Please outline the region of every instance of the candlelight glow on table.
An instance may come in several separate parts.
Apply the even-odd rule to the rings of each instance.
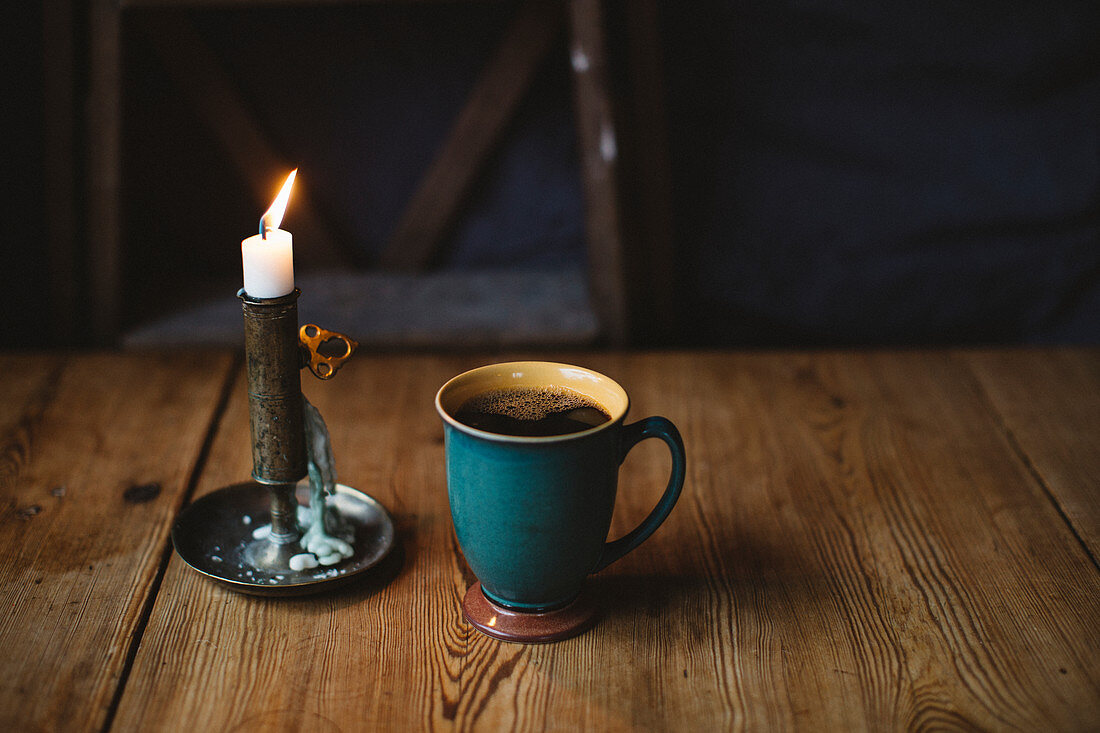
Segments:
[[[274,298],[290,294],[294,289],[293,252],[293,239],[291,233],[279,228],[284,216],[297,170],[290,173],[278,195],[270,207],[260,219],[259,233],[243,240],[241,245],[242,251],[243,286],[246,293],[255,298]]]

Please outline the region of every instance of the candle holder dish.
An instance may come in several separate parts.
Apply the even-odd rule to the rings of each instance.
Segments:
[[[193,502],[181,512],[171,531],[174,549],[191,568],[237,591],[258,595],[300,595],[328,590],[346,583],[376,565],[392,548],[396,537],[391,517],[381,503],[361,492],[337,482],[330,438],[320,413],[302,396],[299,371],[306,367],[319,378],[329,380],[358,347],[350,337],[309,324],[298,328],[297,302],[300,292],[296,287],[291,294],[274,298],[255,298],[240,290],[245,324],[245,345],[253,466],[252,481],[222,488]],[[322,343],[343,342],[343,354],[322,354]]]

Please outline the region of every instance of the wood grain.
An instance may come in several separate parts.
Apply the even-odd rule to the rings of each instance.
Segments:
[[[1033,468],[1041,461],[1012,433],[971,367],[985,359],[962,354],[914,353],[674,354],[571,353],[562,357],[616,377],[633,396],[632,419],[662,413],[679,425],[688,448],[688,483],[678,508],[646,544],[589,582],[604,611],[598,627],[579,638],[547,646],[514,646],[480,636],[461,620],[458,602],[472,580],[453,537],[446,498],[440,425],[431,405],[435,390],[452,374],[501,357],[358,356],[330,383],[307,382],[305,390],[330,423],[342,481],[372,494],[392,510],[400,529],[404,564],[340,594],[293,600],[267,600],[233,595],[171,560],[115,719],[117,730],[302,728],[325,730],[521,729],[558,730],[896,730],[900,729],[1091,730],[1100,722],[1100,575]],[[669,462],[662,444],[651,440],[632,451],[624,464],[612,535],[622,534],[641,520],[662,490]],[[239,380],[199,484],[200,493],[242,479],[249,471],[245,400]],[[1060,402],[1033,384],[1034,401],[1056,421]],[[1024,357],[1020,380],[1042,380],[1041,357]],[[1095,374],[1097,357],[1066,357],[1082,374]],[[1051,452],[1052,471],[1076,455]]]
[[[1095,563],[1100,556],[1100,355],[1095,351],[1037,350],[1023,354],[1015,351],[997,350],[966,354],[965,359],[973,370],[1021,456],[1052,495],[1088,549]]]
[[[455,367],[429,359],[373,358],[356,356],[330,384],[306,378],[305,393],[324,415],[332,435],[341,481],[372,495],[388,507],[397,521],[405,565],[389,585],[382,585],[389,575],[338,594],[278,602],[233,594],[199,577],[173,556],[116,720],[119,729],[157,729],[183,721],[210,730],[267,725],[355,728],[367,720],[380,727],[386,721],[447,721],[459,699],[458,681],[464,649],[473,633],[460,622],[458,589],[465,581],[455,552],[439,469],[442,448],[436,434],[438,427],[424,384],[441,383]],[[212,449],[198,493],[246,479],[250,471],[246,396],[239,381]]]
[[[0,625],[3,671],[0,675],[0,721],[12,730],[91,730],[103,727],[166,549],[168,527],[180,505],[218,403],[231,361],[227,354],[180,354],[164,355],[17,356],[0,359],[5,378],[0,389],[0,424],[3,446],[0,474],[0,547],[0,592],[5,610]]]

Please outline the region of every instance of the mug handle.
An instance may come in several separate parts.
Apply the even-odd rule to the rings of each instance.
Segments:
[[[668,445],[672,459],[672,469],[668,484],[658,503],[646,518],[633,530],[619,539],[605,544],[600,558],[592,572],[598,572],[636,548],[650,536],[665,520],[678,500],[686,476],[686,459],[684,445],[679,432],[672,422],[665,418],[654,416],[624,426],[619,463],[624,461],[628,453],[637,443],[649,438],[660,438]]]

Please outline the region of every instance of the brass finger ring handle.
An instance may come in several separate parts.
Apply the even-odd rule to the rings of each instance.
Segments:
[[[299,339],[308,354],[308,361],[306,365],[314,375],[321,379],[326,380],[332,377],[360,344],[344,334],[327,330],[313,324],[305,324],[299,328]],[[331,355],[321,353],[322,346],[329,348],[335,342],[342,342],[344,352]]]

